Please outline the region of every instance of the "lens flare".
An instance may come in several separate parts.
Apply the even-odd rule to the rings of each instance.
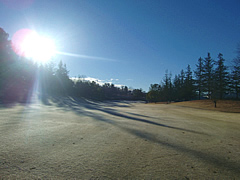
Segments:
[[[34,0],[0,0],[0,2],[1,2],[7,6],[9,8],[19,10],[25,9],[29,7],[33,4]]]
[[[29,29],[21,29],[19,30],[13,35],[12,40],[12,47],[16,54],[18,54],[20,56],[25,56],[25,54],[23,53],[26,53],[22,51],[21,45],[24,40],[28,35],[33,33],[35,31],[33,31]]]

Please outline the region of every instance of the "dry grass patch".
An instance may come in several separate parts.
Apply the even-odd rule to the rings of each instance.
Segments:
[[[240,113],[240,101],[226,100],[218,100],[217,102],[217,106],[215,109],[214,105],[214,101],[212,100],[195,100],[193,101],[188,101],[172,103],[174,105],[188,107],[203,109],[212,110],[216,111],[229,112]]]

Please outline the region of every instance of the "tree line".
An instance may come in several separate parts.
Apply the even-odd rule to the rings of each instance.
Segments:
[[[151,102],[166,101],[183,101],[199,99],[211,99],[215,100],[220,99],[239,99],[240,89],[240,45],[237,51],[237,56],[232,62],[232,66],[226,66],[224,57],[223,59],[223,54],[219,53],[217,59],[218,60],[213,60],[209,52],[205,58],[200,57],[197,62],[196,68],[193,72],[189,64],[185,70],[181,70],[181,72],[173,77],[171,73],[166,72],[164,78],[160,84],[151,84],[149,90],[147,94],[147,100]]]
[[[32,61],[23,57],[19,56],[13,51],[11,41],[8,39],[9,35],[0,27],[0,101],[1,103],[18,101],[23,102],[27,102],[33,93],[37,93],[40,98],[45,98],[48,96],[69,96],[80,97],[98,100],[121,100],[125,99],[130,100],[144,100],[147,94],[141,90],[143,89],[129,89],[127,86],[117,87],[113,84],[107,83],[101,85],[96,82],[92,81],[93,82],[87,81],[80,77],[76,80],[72,80],[69,76],[69,72],[66,65],[61,60],[57,66],[53,63],[49,63],[44,65],[35,63]]]
[[[151,84],[147,94],[140,89],[129,89],[127,86],[117,87],[113,84],[107,83],[101,85],[96,82],[87,81],[83,78],[80,77],[74,80],[69,77],[69,72],[66,65],[61,60],[57,66],[52,63],[41,65],[18,55],[13,50],[12,45],[8,34],[0,27],[0,102],[19,101],[28,101],[32,94],[37,92],[39,96],[43,98],[47,96],[70,96],[81,97],[98,100],[146,100],[151,102],[166,101],[182,101],[207,98],[212,99],[239,99],[240,91],[240,45],[237,50],[237,56],[232,62],[232,66],[225,66],[225,60],[220,52],[218,55],[217,60],[213,60],[209,52],[205,58],[200,57],[197,62],[195,69],[193,72],[189,64],[185,70],[181,70],[180,73],[174,76],[167,71],[161,83],[157,84]]]
[[[69,96],[80,97],[97,100],[144,100],[146,95],[141,89],[134,89],[132,90],[125,86],[118,87],[111,83],[106,83],[102,85],[94,81],[89,81],[80,76],[77,78],[69,78],[69,72],[67,69],[66,64],[64,64],[60,61],[56,69],[54,65],[55,64],[51,63],[38,67],[39,71],[38,70],[37,80],[40,81],[38,89],[40,90],[39,93],[44,96],[45,95]]]

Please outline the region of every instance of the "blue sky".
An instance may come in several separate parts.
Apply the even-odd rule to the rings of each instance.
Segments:
[[[28,28],[33,29],[54,39],[58,50],[69,55],[59,55],[55,57],[56,61],[62,60],[66,63],[72,77],[83,75],[101,80],[101,82],[113,82],[114,84],[125,85],[134,88],[141,88],[147,92],[150,84],[156,83],[160,83],[165,73],[166,69],[174,75],[180,73],[181,69],[185,69],[189,63],[194,70],[199,57],[206,57],[208,51],[215,60],[220,51],[228,63],[236,56],[235,51],[238,43],[240,43],[240,0],[120,0],[41,0],[19,0],[10,5],[5,2],[8,0],[0,0],[0,26],[12,37],[15,32],[23,28]],[[24,1],[32,2],[23,7]],[[18,2],[22,2],[20,5],[12,6]],[[82,55],[77,57],[69,54]],[[91,59],[86,57],[91,55]]]

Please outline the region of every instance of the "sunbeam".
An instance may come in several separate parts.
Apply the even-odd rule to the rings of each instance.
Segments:
[[[63,52],[61,52],[57,51],[56,54],[58,54],[68,56],[80,58],[91,59],[95,60],[108,61],[116,62],[118,60],[107,58],[101,57],[91,56],[78,54]]]

